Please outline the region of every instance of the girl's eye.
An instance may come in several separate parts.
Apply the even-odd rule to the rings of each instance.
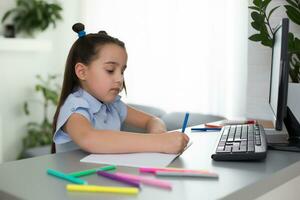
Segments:
[[[110,74],[112,74],[114,71],[115,70],[105,70]]]

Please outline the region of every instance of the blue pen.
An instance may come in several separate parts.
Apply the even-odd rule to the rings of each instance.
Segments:
[[[219,131],[222,129],[220,128],[191,128],[191,131]]]
[[[184,122],[183,121],[182,131],[180,132],[184,133],[187,126],[189,115],[188,111],[185,115]]]

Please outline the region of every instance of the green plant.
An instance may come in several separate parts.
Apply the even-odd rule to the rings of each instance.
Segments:
[[[253,21],[251,22],[251,26],[258,32],[250,36],[249,40],[257,42],[261,42],[262,45],[273,48],[273,41],[274,35],[280,26],[272,28],[270,24],[270,19],[275,10],[277,10],[280,6],[273,7],[268,13],[267,9],[271,1],[272,0],[253,0],[254,6],[249,6],[249,9],[253,10],[251,13],[251,17]],[[300,81],[300,40],[291,32],[289,32],[288,39],[288,46],[290,67],[289,72],[290,77],[292,82],[299,83]],[[300,0],[286,0],[287,4],[283,5],[286,10],[287,15],[291,21],[300,26]]]
[[[44,1],[40,0],[16,0],[16,7],[10,10],[5,13],[2,19],[2,24],[9,16],[13,16],[12,20],[15,27],[16,33],[24,32],[32,37],[36,31],[43,31],[47,29],[50,24],[53,24],[54,28],[56,25],[56,21],[62,19],[60,12],[62,11],[62,7],[58,4],[54,3],[48,3]]]
[[[38,82],[35,86],[35,92],[42,93],[43,99],[42,103],[43,107],[43,118],[41,122],[29,122],[27,125],[27,136],[23,140],[23,148],[20,157],[21,158],[25,151],[30,148],[51,144],[52,140],[52,119],[49,119],[49,108],[52,106],[57,106],[60,87],[55,82],[59,75],[49,75],[45,80],[39,75],[37,75]],[[24,104],[23,109],[26,115],[30,115],[29,106],[27,100]]]

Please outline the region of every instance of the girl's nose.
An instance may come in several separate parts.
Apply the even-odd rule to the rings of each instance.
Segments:
[[[123,75],[118,73],[117,72],[116,79],[115,77],[116,82],[122,82],[123,80]]]

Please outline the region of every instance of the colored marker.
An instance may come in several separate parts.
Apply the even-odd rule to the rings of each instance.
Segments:
[[[215,176],[217,175],[216,173],[204,170],[196,170],[190,169],[174,168],[145,168],[141,167],[140,169],[139,167],[139,172],[142,173],[151,173],[156,174],[158,172],[176,172],[187,173],[191,173],[207,175]]]
[[[132,186],[140,188],[140,186],[139,182],[133,180],[125,177],[119,176],[115,174],[109,173],[102,171],[97,171],[97,174],[104,177],[108,178],[112,180],[118,181]]]
[[[69,173],[68,175],[75,177],[79,177],[93,174],[97,172],[98,171],[105,171],[112,170],[116,169],[116,166],[110,165],[112,166],[107,166],[99,168],[91,169],[82,171]]]
[[[50,175],[52,175],[59,178],[70,181],[71,182],[78,184],[87,184],[87,182],[81,179],[77,178],[74,177],[67,174],[65,174],[61,172],[51,169],[47,169],[47,173]]]
[[[115,174],[120,176],[125,177],[130,179],[144,184],[147,185],[158,187],[166,189],[172,189],[172,184],[166,181],[156,179],[151,177],[152,178],[146,177],[135,175],[125,173],[117,172]]]
[[[220,123],[223,125],[235,125],[250,124],[254,124],[257,122],[254,120],[225,120]]]
[[[112,187],[106,186],[88,185],[80,185],[68,184],[65,188],[69,191],[86,192],[96,192],[111,193],[128,194],[136,194],[140,191],[136,188],[132,187]]]
[[[189,115],[188,111],[185,115],[184,121],[183,122],[182,131],[180,132],[184,133],[187,126]]]
[[[155,174],[157,176],[168,176],[185,177],[194,177],[211,178],[218,178],[218,174],[214,174],[200,173],[195,173],[183,172],[179,172],[163,171],[156,171]]]
[[[191,131],[219,131],[222,129],[220,128],[191,128]]]
[[[221,128],[224,126],[222,125],[216,125],[207,123],[206,122],[205,127],[212,128]]]

